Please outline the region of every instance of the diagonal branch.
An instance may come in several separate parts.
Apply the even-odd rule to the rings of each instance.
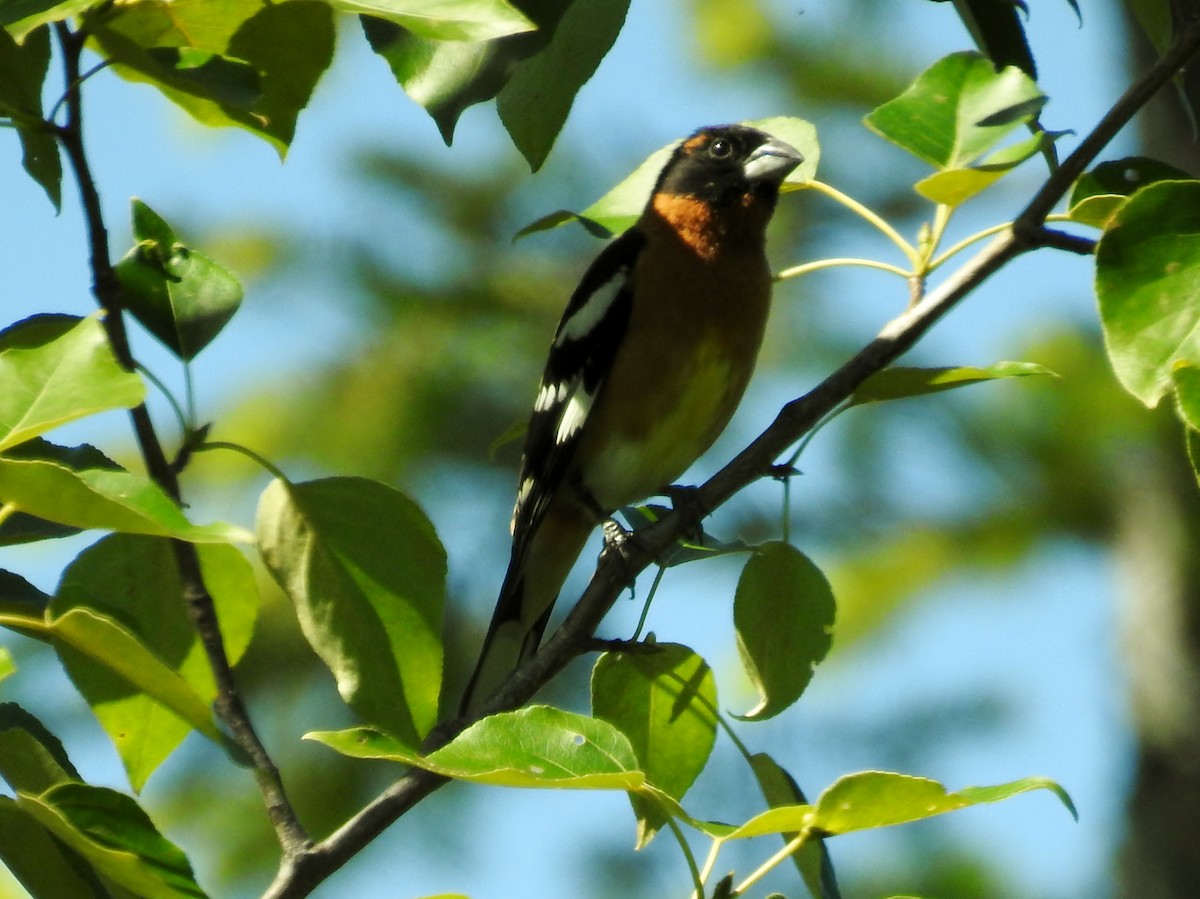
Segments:
[[[881,330],[872,341],[807,394],[785,405],[771,425],[734,459],[695,492],[687,506],[668,515],[626,542],[619,553],[605,553],[583,595],[537,654],[518,669],[484,707],[471,717],[443,722],[426,743],[427,750],[446,744],[479,717],[521,706],[577,656],[587,651],[599,624],[624,589],[689,529],[689,523],[712,512],[742,488],[771,473],[776,460],[849,396],[867,378],[888,366],[914,346],[931,327],[999,269],[1027,251],[1049,246],[1074,252],[1090,252],[1088,240],[1046,228],[1046,217],[1095,158],[1132,117],[1200,48],[1200,19],[1189,20],[1165,55],[1126,92],[1039,190],[1010,227],[999,234],[962,267]],[[448,780],[417,768],[406,774],[325,840],[286,861],[262,899],[296,899],[307,895],[391,824]]]
[[[212,598],[205,584],[194,544],[179,540],[170,541],[179,568],[187,614],[204,647],[217,686],[216,713],[240,751],[250,760],[269,816],[286,856],[299,851],[310,842],[287,798],[278,770],[256,733],[240,695],[224,645]],[[115,356],[122,366],[131,372],[136,368],[125,327],[121,288],[113,268],[99,194],[84,147],[80,63],[85,34],[71,31],[64,22],[54,23],[64,59],[66,121],[54,129],[79,185],[89,245],[93,294],[104,313],[103,324]],[[167,458],[144,402],[130,410],[133,428],[149,476],[178,503],[181,497],[176,472]]]

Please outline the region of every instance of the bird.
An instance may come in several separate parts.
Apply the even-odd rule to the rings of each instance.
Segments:
[[[490,625],[460,706],[460,715],[475,713],[511,672],[535,653],[560,590],[591,532],[617,509],[669,489],[724,429],[742,398],[755,366],[769,314],[772,277],[765,253],[766,233],[784,178],[803,162],[803,155],[787,143],[746,124],[703,127],[678,143],[660,172],[639,220],[601,250],[572,294],[554,336],[528,424],[511,526],[511,556]]]

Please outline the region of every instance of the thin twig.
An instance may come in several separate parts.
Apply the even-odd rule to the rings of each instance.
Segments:
[[[901,357],[940,319],[1000,268],[1021,254],[1040,247],[1058,247],[1082,251],[1082,240],[1045,228],[1046,217],[1078,177],[1131,117],[1200,47],[1200,22],[1191,21],[1162,59],[1127,92],[1059,168],[1055,170],[1013,224],[988,243],[952,275],[882,329],[873,341],[807,394],[785,405],[769,428],[692,495],[687,516],[675,510],[626,541],[620,553],[605,553],[582,596],[539,652],[517,669],[499,691],[470,718],[451,720],[440,725],[427,747],[443,745],[480,717],[520,706],[588,646],[596,628],[625,588],[688,529],[694,514],[707,515],[751,482],[770,474],[777,459],[840,404],[867,378]],[[447,781],[439,776],[417,768],[409,772],[326,839],[285,863],[263,899],[300,899],[312,890],[424,797]]]
[[[216,713],[235,743],[251,762],[270,819],[286,856],[298,852],[310,843],[286,796],[280,774],[257,735],[240,696],[225,649],[213,602],[204,581],[196,549],[190,542],[172,540],[172,547],[180,572],[186,610],[204,648],[217,685]],[[65,96],[66,122],[54,130],[63,147],[79,187],[89,245],[94,297],[105,312],[103,323],[113,353],[123,367],[132,372],[138,367],[131,352],[125,327],[121,287],[114,272],[100,199],[83,143],[83,119],[80,68],[84,34],[72,32],[64,22],[54,24],[62,50],[67,88]],[[158,437],[144,402],[130,410],[135,435],[149,476],[176,502],[180,501],[179,481]]]

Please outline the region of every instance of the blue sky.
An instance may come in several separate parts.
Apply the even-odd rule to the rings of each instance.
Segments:
[[[1129,750],[1118,653],[1112,561],[1085,547],[1056,544],[1019,571],[981,583],[949,583],[889,631],[830,661],[794,713],[752,732],[758,746],[793,760],[814,792],[847,771],[885,765],[865,737],[904,710],[941,698],[950,710],[959,691],[999,692],[1018,711],[996,739],[957,737],[944,746],[921,747],[919,771],[955,787],[1043,773],[1069,788],[1083,816],[1077,825],[1046,793],[959,814],[929,825],[978,850],[1011,879],[1014,895],[1034,897],[1105,896],[1109,852],[1118,834]],[[320,86],[284,165],[270,147],[240,132],[210,132],[193,125],[151,89],[102,74],[87,86],[88,138],[116,250],[128,245],[128,197],[138,195],[168,217],[204,224],[209,232],[280,221],[316,240],[339,228],[370,227],[373,197],[352,177],[343,152],[364,139],[433,155],[447,165],[478,166],[512,154],[489,106],[466,113],[453,148],[445,149],[432,122],[406,98],[352,27],[340,35],[338,64]],[[702,124],[807,111],[780,107],[780,97],[737,72],[718,77],[694,68],[687,40],[663,41],[663,34],[686,34],[682,4],[635,3],[619,42],[577,101],[563,143],[591,145],[590,194],[555,199],[546,206],[581,208],[654,148]],[[549,865],[540,841],[628,828],[625,845],[634,837],[623,797],[492,792],[461,838],[472,862],[447,869],[444,859],[408,853],[406,835],[420,824],[405,821],[317,895],[415,896],[453,890],[478,898],[571,893],[572,857]],[[281,280],[252,286],[243,311],[195,370],[205,414],[211,414],[259,376],[351,350],[359,338],[356,319],[329,301],[336,285]],[[64,184],[64,212],[56,219],[41,193],[20,173],[16,141],[0,133],[0,195],[5,198],[0,240],[6,322],[40,310],[90,312],[82,235],[73,184]],[[1042,320],[1091,315],[1087,260],[1039,256],[1002,273],[927,339],[928,355],[953,363],[985,363],[1001,358]],[[1052,97],[1045,124],[1085,132],[1102,112],[1115,39],[1103,9],[1088,10],[1084,29],[1064,2],[1036,5],[1030,27],[1043,87]],[[944,53],[969,46],[949,8],[939,3],[894,3],[894,33],[912,48],[913,75]],[[835,328],[868,340],[890,315],[878,275],[824,275],[822,284],[846,297]],[[657,626],[719,663],[733,659],[728,636],[677,604]],[[0,566],[20,571],[47,590],[77,545],[0,550]],[[848,837],[834,844],[835,858],[850,868],[902,844],[902,834]],[[750,430],[796,390],[793,384],[757,383],[738,419]],[[780,27],[803,28],[839,17],[837,0],[778,5]],[[963,214],[965,231],[1015,211],[1038,171],[1014,174],[1011,190],[978,215]],[[665,605],[726,579],[730,597],[735,572],[702,569],[672,574]],[[108,748],[89,737],[95,748],[80,764],[89,778],[120,786],[120,769]],[[887,252],[865,228],[827,238],[838,254]],[[454,498],[429,510],[444,534],[455,533],[469,516]],[[823,153],[855,152],[830,141],[877,139],[837,126],[824,135]],[[495,588],[475,582],[451,544],[452,577],[483,592]],[[747,708],[740,683],[721,683],[724,706]],[[491,536],[478,521],[464,541],[505,540],[503,520]],[[953,489],[919,468],[913,474],[925,490]],[[682,895],[685,873],[674,857],[670,889]],[[137,351],[154,365],[157,351],[146,341]],[[662,839],[648,851],[670,857],[672,849]],[[403,891],[394,889],[398,864],[407,879]],[[303,309],[280,323],[278,309]],[[552,155],[551,167],[572,164]]]

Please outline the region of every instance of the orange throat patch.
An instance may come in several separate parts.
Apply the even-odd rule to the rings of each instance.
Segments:
[[[702,259],[710,261],[716,257],[724,230],[723,224],[709,204],[694,197],[660,193],[653,197],[652,208],[680,238],[690,248]]]

